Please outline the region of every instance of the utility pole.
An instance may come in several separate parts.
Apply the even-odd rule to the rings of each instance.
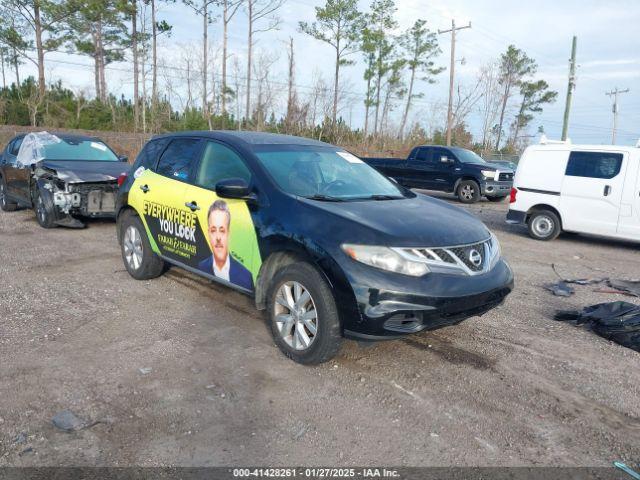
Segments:
[[[573,36],[571,57],[570,62],[568,85],[567,92],[564,115],[562,134],[562,140],[566,141],[568,133],[568,124],[571,105],[572,97],[572,93],[575,88],[576,82],[575,70],[576,64],[576,59],[577,37]]]
[[[618,94],[628,93],[631,89],[619,90],[616,86],[615,90],[604,93],[608,96],[613,97],[613,104],[612,108],[613,116],[612,139],[612,145],[615,145],[616,139],[617,122],[618,110]]]
[[[454,80],[455,58],[455,49],[456,31],[468,28],[471,28],[471,21],[467,26],[457,27],[455,25],[455,20],[452,19],[452,28],[448,30],[438,30],[439,35],[440,34],[451,32],[451,51],[450,74],[449,99],[448,103],[447,124],[446,142],[447,146],[451,146],[451,141],[453,114],[453,108],[452,101],[453,103]]]

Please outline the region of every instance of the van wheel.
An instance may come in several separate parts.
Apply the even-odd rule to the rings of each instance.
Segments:
[[[11,211],[15,211],[17,208],[17,204],[7,199],[6,192],[6,186],[4,180],[0,178],[0,209],[7,212]]]
[[[267,296],[269,324],[275,343],[286,356],[299,363],[310,365],[323,363],[331,359],[339,351],[342,341],[340,321],[334,297],[327,283],[313,266],[304,262],[298,262],[289,265],[278,271],[270,283]]]
[[[561,232],[561,223],[559,217],[553,212],[549,210],[540,210],[532,213],[529,218],[528,223],[528,229],[531,237],[537,240],[549,241],[555,239]]]
[[[152,251],[147,235],[146,231],[139,217],[129,214],[127,214],[122,217],[120,228],[121,236],[120,240],[122,256],[126,269],[133,278],[140,280],[145,280],[155,278],[159,276],[163,273],[165,266],[165,262],[157,254]]]
[[[457,189],[456,193],[460,201],[467,204],[476,203],[480,198],[480,187],[475,181],[471,180],[465,180],[460,182]]]
[[[44,199],[39,190],[36,190],[35,194],[34,203],[34,207],[37,223],[42,227],[48,229],[55,227],[55,215],[54,213],[44,200]]]

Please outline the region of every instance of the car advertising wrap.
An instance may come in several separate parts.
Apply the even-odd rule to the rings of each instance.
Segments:
[[[233,284],[246,290],[252,291],[261,263],[254,226],[245,200],[223,199],[217,196],[215,192],[165,177],[148,170],[138,173],[129,195],[129,202],[136,210],[143,221],[153,250],[164,257],[202,272],[211,277]]]

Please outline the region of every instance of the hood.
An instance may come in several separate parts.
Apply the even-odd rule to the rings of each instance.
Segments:
[[[474,216],[463,209],[421,194],[416,194],[416,197],[396,200],[327,202],[302,199],[301,201],[315,209],[322,210],[347,221],[343,222],[327,221],[326,216],[322,221],[325,231],[327,223],[332,225],[332,239],[340,243],[347,242],[402,247],[430,247],[462,245],[486,240],[490,234],[485,225]],[[322,216],[309,215],[308,218],[317,218]],[[353,223],[359,224],[361,228],[354,227]]]
[[[495,163],[491,162],[487,162],[487,164],[485,164],[491,168],[507,172],[512,172],[513,170],[507,163],[503,163],[497,162]]]
[[[115,181],[121,173],[125,173],[129,170],[130,165],[123,162],[101,161],[76,161],[48,160],[44,159],[36,165],[55,171],[58,178],[67,183],[100,182]]]

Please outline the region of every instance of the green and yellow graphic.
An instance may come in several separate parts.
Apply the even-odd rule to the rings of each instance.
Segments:
[[[245,201],[234,199],[221,199],[213,191],[159,175],[149,170],[143,170],[137,177],[129,192],[129,203],[139,214],[143,221],[153,250],[164,257],[198,270],[206,275],[235,285],[247,290],[253,290],[261,262],[253,221]]]

